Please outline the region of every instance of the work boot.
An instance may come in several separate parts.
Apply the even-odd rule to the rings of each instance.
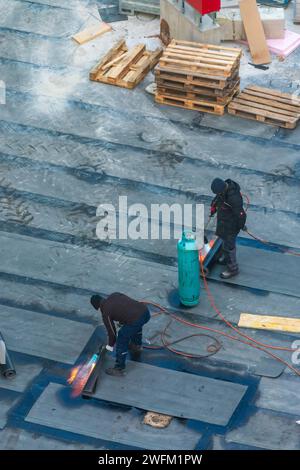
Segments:
[[[106,374],[117,377],[121,377],[125,375],[125,368],[122,369],[117,367],[112,367],[114,368],[109,368],[105,370]]]
[[[238,273],[239,275],[239,269],[232,270],[228,269],[227,269],[221,273],[220,276],[223,279],[228,279],[233,277],[237,275]]]

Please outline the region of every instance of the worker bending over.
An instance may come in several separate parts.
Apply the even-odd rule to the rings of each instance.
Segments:
[[[116,344],[116,362],[114,368],[110,368],[106,370],[107,375],[120,376],[124,375],[126,359],[128,349],[137,356],[142,352],[142,328],[150,319],[150,313],[146,305],[131,298],[121,293],[113,293],[105,299],[98,295],[93,295],[90,300],[94,308],[101,311],[104,324],[106,328],[108,336],[108,344],[105,348],[112,352]],[[115,321],[122,325],[118,332],[116,330]]]
[[[212,181],[211,188],[212,192],[216,195],[211,204],[210,215],[212,218],[217,213],[217,220],[216,235],[220,237],[223,241],[222,254],[218,261],[221,265],[226,265],[227,269],[220,274],[220,278],[227,279],[239,274],[239,269],[236,256],[236,238],[241,229],[246,230],[245,221],[246,223],[246,214],[243,207],[243,199],[240,190],[240,185],[230,179],[224,180],[217,178]]]

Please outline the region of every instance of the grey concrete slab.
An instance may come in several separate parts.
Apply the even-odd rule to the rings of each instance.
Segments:
[[[68,450],[72,451],[81,450],[104,450],[104,447],[88,445],[78,442],[74,443],[63,440],[48,437],[40,433],[26,431],[21,429],[6,427],[0,434],[0,450],[14,450],[12,451],[20,450]]]
[[[9,394],[4,390],[0,390],[0,430],[5,428],[7,421],[8,414],[10,410],[17,402],[19,397],[17,397],[14,393],[13,395]],[[1,440],[1,434],[3,433],[0,433],[0,442]]]
[[[4,306],[0,306],[0,321],[1,329],[7,343],[8,349],[69,364],[73,364],[83,349],[90,338],[94,330],[92,326],[70,320],[39,313],[21,310]]]
[[[128,361],[126,367],[126,374],[120,383],[120,378],[112,377],[105,374],[101,375],[101,379],[93,398],[135,407],[181,418],[188,418],[218,425],[226,426],[247,390],[246,386],[172,370],[135,362]],[[113,367],[114,360],[106,357],[104,367]],[[148,388],[151,383],[151,390]]]
[[[17,372],[15,377],[9,380],[4,378],[1,374],[0,379],[0,389],[4,389],[19,392],[24,392],[25,390],[31,383],[37,375],[41,372],[42,368],[42,364],[27,358],[26,359],[18,357],[13,353],[9,353],[14,363],[16,371]]]
[[[299,425],[296,423],[297,417],[292,415],[279,414],[262,410],[256,410],[248,419],[246,423],[233,430],[226,434],[226,442],[235,443],[258,447],[258,448],[272,450],[300,450],[300,438]]]
[[[248,120],[226,114],[222,117],[218,117],[208,114],[204,114],[204,115],[200,122],[200,126],[211,128],[223,131],[227,131],[243,135],[258,137],[266,139],[271,139],[275,135],[277,128],[272,126],[268,126],[268,125],[257,122],[252,122]]]
[[[263,378],[260,382],[257,392],[257,399],[255,403],[258,407],[300,416],[300,402],[299,387],[300,381],[299,377],[289,377],[283,376],[278,379]]]
[[[79,30],[88,18],[88,14],[86,11],[86,19],[82,15],[76,15],[76,8],[72,10],[52,8],[45,4],[41,4],[29,3],[17,0],[11,0],[7,2],[0,0],[0,8],[2,12],[0,20],[0,27],[4,27],[22,31],[31,32],[38,34],[58,37],[69,36]]]
[[[134,410],[122,411],[112,407],[103,407],[93,404],[89,401],[83,400],[80,406],[73,406],[64,402],[61,397],[66,391],[65,387],[51,383],[36,402],[26,417],[25,421],[79,434],[144,449],[194,449],[202,434],[186,427],[183,421],[173,419],[170,425],[164,429],[158,429],[142,424],[143,414]]]

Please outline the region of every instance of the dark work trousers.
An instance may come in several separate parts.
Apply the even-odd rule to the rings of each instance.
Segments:
[[[226,264],[229,271],[234,272],[238,271],[238,267],[236,253],[236,241],[237,235],[233,234],[232,235],[228,235],[227,237],[222,238],[223,244],[223,248],[222,246],[224,257],[225,255]]]
[[[150,313],[148,309],[147,309],[138,320],[133,323],[129,325],[123,325],[118,333],[116,345],[116,367],[121,368],[125,368],[126,356],[127,356],[129,344],[130,342],[141,347],[142,343],[142,329],[144,325],[150,320]]]

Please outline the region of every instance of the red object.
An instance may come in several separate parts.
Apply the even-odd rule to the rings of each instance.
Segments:
[[[219,11],[221,7],[221,0],[187,0],[187,4],[188,3],[198,12],[202,15],[204,15],[210,13]]]

